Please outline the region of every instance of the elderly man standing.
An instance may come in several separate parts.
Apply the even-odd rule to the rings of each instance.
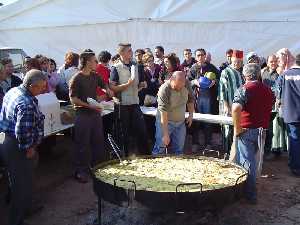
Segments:
[[[251,203],[256,203],[256,166],[257,168],[256,154],[264,150],[258,148],[263,146],[263,130],[268,128],[273,102],[273,95],[271,89],[257,80],[260,76],[260,66],[255,63],[245,64],[243,69],[243,73],[246,83],[236,91],[232,107],[232,113],[234,128],[234,135],[236,139],[236,162],[241,165],[245,165],[245,161],[249,163],[250,169],[245,191],[247,200]]]
[[[2,138],[0,146],[0,152],[9,174],[9,179],[11,190],[11,197],[9,217],[9,225],[22,225],[26,209],[30,207],[32,195],[33,169],[33,158],[35,154],[35,150],[37,146],[41,141],[44,135],[43,133],[44,127],[44,115],[39,111],[38,104],[38,100],[34,97],[46,91],[47,79],[40,70],[31,70],[24,76],[23,84],[8,91],[3,100],[3,104],[0,116],[0,130]]]
[[[164,83],[160,88],[158,94],[158,107],[156,119],[156,132],[155,136],[156,140],[152,153],[154,155],[160,154],[164,152],[165,148],[167,148],[171,142],[171,146],[170,150],[176,154],[182,154],[186,135],[185,116],[186,106],[188,110],[189,115],[186,121],[188,126],[190,127],[192,123],[194,108],[194,99],[189,82],[185,77],[185,73],[180,71],[175,71],[169,80]]]
[[[267,132],[266,141],[265,147],[266,159],[270,159],[275,156],[279,156],[285,147],[285,141],[283,141],[285,138],[285,131],[283,128],[283,120],[278,114],[278,108],[274,102],[272,110],[272,114],[271,116],[269,128]],[[267,57],[267,66],[262,71],[262,82],[266,85],[270,87],[275,97],[278,92],[278,88],[276,82],[279,76],[278,72],[277,74],[278,63],[277,55],[273,54]]]
[[[300,97],[299,99],[300,93],[300,53],[296,57],[295,64],[289,69],[283,73],[284,80],[283,85],[283,91],[282,95],[283,101],[283,114],[284,122],[287,124],[289,141],[289,166],[292,173],[297,176],[300,176]]]
[[[244,80],[240,71],[242,67],[243,61],[243,52],[239,50],[233,50],[231,60],[231,64],[222,71],[220,79],[219,88],[219,100],[220,108],[219,113],[220,115],[231,116],[231,111],[232,103],[236,90],[244,84]],[[233,132],[232,127],[228,125],[224,125],[222,130],[223,136],[223,144],[225,148],[225,152],[229,152],[233,137]]]
[[[249,52],[246,56],[247,63],[255,63],[260,65],[260,58],[257,54],[256,52]]]
[[[113,66],[111,71],[110,78],[111,89],[115,92],[118,99],[119,103],[115,108],[116,113],[121,123],[121,142],[124,148],[125,154],[127,157],[129,154],[129,141],[130,133],[136,140],[138,145],[138,149],[141,154],[148,154],[146,126],[145,125],[143,114],[139,106],[139,99],[138,95],[139,89],[146,87],[146,82],[142,78],[138,76],[138,67],[132,60],[133,53],[132,51],[131,44],[125,43],[120,43],[118,49],[118,53],[120,56],[120,60]]]

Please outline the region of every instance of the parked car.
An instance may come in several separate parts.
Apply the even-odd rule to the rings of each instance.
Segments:
[[[0,47],[0,60],[2,60],[4,58],[8,58],[12,59],[13,64],[14,68],[14,74],[15,74],[20,77],[22,77],[24,70],[24,60],[27,55],[23,49],[18,48],[4,47]]]

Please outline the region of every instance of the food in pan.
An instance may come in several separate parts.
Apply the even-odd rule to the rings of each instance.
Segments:
[[[116,163],[105,166],[96,170],[95,172],[96,178],[106,183],[113,184],[116,179],[116,186],[123,187],[125,188],[133,184],[126,181],[134,181],[136,185],[136,190],[141,190],[161,192],[175,192],[177,184],[188,183],[202,183],[202,191],[217,189],[235,185],[238,178],[242,175],[246,173],[245,170],[236,165],[220,160],[215,160],[210,158],[204,157],[193,158],[189,157],[161,157],[157,158],[139,158],[132,160],[127,160],[122,163]],[[194,185],[189,187],[183,187],[193,191],[200,191],[200,185]],[[244,176],[238,180],[238,184],[242,182],[248,177]]]

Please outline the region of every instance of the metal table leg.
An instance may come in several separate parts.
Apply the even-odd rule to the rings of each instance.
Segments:
[[[98,198],[98,218],[97,218],[93,221],[93,225],[101,225],[102,223],[101,219],[102,211],[101,205],[103,204],[101,204],[102,200],[100,196]]]
[[[98,202],[98,225],[101,225],[102,223],[101,219],[102,217],[102,207],[101,209],[102,205],[101,202],[102,204],[102,200],[100,196],[99,195]]]

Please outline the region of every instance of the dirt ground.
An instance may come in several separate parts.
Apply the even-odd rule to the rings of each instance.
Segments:
[[[102,208],[102,224],[107,225],[198,225],[254,225],[287,224],[284,222],[278,223],[288,210],[300,204],[300,179],[290,176],[287,165],[287,154],[285,153],[279,159],[265,162],[263,168],[263,175],[258,181],[258,205],[249,205],[241,201],[229,206],[218,212],[201,212],[185,214],[157,214],[145,209],[138,209],[122,208],[103,201]],[[58,136],[56,145],[51,152],[42,152],[39,164],[36,170],[35,194],[34,199],[44,205],[44,209],[33,215],[27,219],[28,223],[34,225],[92,225],[97,216],[97,200],[92,188],[92,182],[85,184],[79,184],[72,178],[71,157],[71,151],[74,146],[69,137]],[[7,208],[4,202],[4,197],[6,189],[3,177],[0,181],[0,225],[7,225]],[[300,220],[295,220],[293,224],[300,224]],[[296,213],[300,212],[300,207],[299,209]]]

